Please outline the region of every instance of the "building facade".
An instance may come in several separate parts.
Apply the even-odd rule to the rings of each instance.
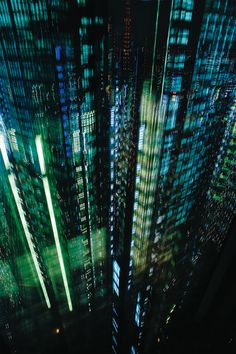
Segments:
[[[17,332],[7,336],[10,341],[16,342],[23,352],[43,352],[47,352],[57,344],[58,349],[63,346],[72,352],[77,352],[79,346],[84,345],[83,352],[91,351],[90,335],[97,331],[97,342],[104,343],[108,325],[108,263],[106,257],[107,250],[108,198],[109,165],[107,143],[109,133],[103,130],[106,125],[106,60],[105,55],[106,41],[105,37],[106,15],[104,8],[93,1],[41,1],[1,1],[1,150],[2,156],[1,167],[5,189],[3,196],[7,206],[2,209],[3,224],[7,229],[5,236],[13,234],[10,248],[2,255],[10,260],[6,268],[12,283],[15,276],[16,288],[9,298],[3,296],[9,307],[14,306],[7,314],[12,322],[17,321]],[[41,335],[39,339],[35,334],[38,330]],[[83,340],[79,344],[78,333]],[[11,261],[14,270],[11,276]],[[14,216],[12,221],[8,213]]]

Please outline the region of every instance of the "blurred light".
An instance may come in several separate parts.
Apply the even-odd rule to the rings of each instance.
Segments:
[[[41,135],[37,135],[35,140],[39,161],[41,172],[43,176],[42,179],[45,193],[49,212],[50,219],[52,227],[55,242],[59,261],[64,285],[68,304],[70,312],[73,309],[68,284],[62,253],[56,221],[53,207],[50,189],[48,179],[46,175],[46,170],[42,144]]]
[[[9,161],[6,148],[4,140],[4,138],[3,134],[0,134],[0,148],[2,155],[5,167],[8,170],[9,169],[11,165]]]
[[[12,173],[8,176],[11,188],[16,204],[20,217],[23,228],[28,244],[34,264],[39,280],[45,299],[48,308],[52,308],[50,302],[44,282],[44,281],[40,268],[37,258],[37,255],[34,249],[34,245],[32,241],[32,237],[28,228],[27,221],[26,221],[20,198],[19,196],[17,187],[15,182],[15,178],[13,174]]]
[[[39,162],[41,173],[42,175],[46,174],[45,162],[44,160],[42,144],[41,140],[41,136],[39,135],[37,135],[35,140],[36,144],[36,146]]]

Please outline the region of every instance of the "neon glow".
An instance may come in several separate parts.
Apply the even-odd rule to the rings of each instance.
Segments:
[[[27,241],[31,254],[34,264],[39,280],[45,299],[48,308],[51,308],[51,306],[48,294],[45,286],[43,277],[38,263],[37,256],[37,255],[34,249],[34,245],[32,241],[32,237],[27,224],[21,202],[18,192],[18,190],[15,182],[15,178],[13,173],[10,173],[8,177],[10,185],[14,198],[18,211],[21,221],[22,225]],[[10,169],[11,165],[9,161],[3,135],[1,133],[0,138],[0,148],[2,155],[5,167],[8,171]]]
[[[8,177],[10,184],[11,188],[15,201],[20,217],[22,225],[28,244],[34,264],[39,280],[45,299],[48,308],[51,308],[51,306],[48,294],[45,286],[43,277],[37,260],[37,255],[34,249],[34,245],[32,241],[32,237],[30,232],[28,228],[27,222],[25,218],[24,212],[22,208],[21,202],[16,185],[14,176],[11,172]]]
[[[38,157],[39,159],[40,169],[43,176],[42,179],[48,207],[50,219],[52,227],[54,238],[58,256],[61,271],[64,285],[69,309],[71,311],[73,310],[71,298],[65,269],[63,257],[60,243],[58,231],[54,212],[51,195],[48,179],[46,175],[46,170],[44,157],[43,153],[43,149],[41,137],[40,135],[37,135],[35,140]]]
[[[42,145],[41,141],[41,137],[38,135],[37,137],[36,135],[35,143],[36,141],[36,146],[39,162],[40,168],[42,175],[45,175],[46,173],[45,163],[43,153]]]
[[[0,148],[2,155],[5,167],[8,170],[9,169],[11,165],[8,158],[6,147],[4,141],[4,137],[1,133],[0,135]]]

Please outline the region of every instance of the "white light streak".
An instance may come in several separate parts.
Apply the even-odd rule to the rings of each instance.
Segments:
[[[4,140],[4,137],[1,133],[0,135],[0,149],[2,154],[3,160],[5,167],[8,170],[9,169],[11,165],[9,160],[8,157],[6,148]]]
[[[51,308],[50,300],[49,299],[42,274],[39,265],[37,258],[37,255],[35,251],[33,242],[32,241],[32,237],[28,227],[24,212],[22,207],[21,200],[19,196],[17,187],[15,182],[15,178],[13,173],[9,173],[8,177],[10,185],[14,198],[18,211],[22,225],[26,238],[31,254],[39,281],[45,298],[46,303],[49,309],[50,308]],[[9,159],[8,158],[6,147],[4,140],[4,136],[0,133],[0,148],[2,155],[5,167],[9,171],[11,166]]]
[[[37,135],[35,140],[36,146],[39,162],[40,168],[42,175],[45,175],[46,173],[45,163],[43,154],[43,150],[42,146],[41,137],[40,135]]]
[[[44,282],[44,281],[39,265],[37,258],[37,255],[35,251],[33,242],[32,241],[32,237],[27,224],[21,202],[18,192],[17,185],[16,187],[15,178],[14,176],[11,172],[8,177],[10,184],[11,188],[15,201],[20,217],[23,228],[27,241],[31,254],[34,264],[39,280],[45,299],[48,308],[52,308],[50,302]]]

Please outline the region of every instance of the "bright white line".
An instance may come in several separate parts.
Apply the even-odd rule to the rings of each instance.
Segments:
[[[42,175],[45,175],[46,173],[45,163],[43,154],[43,150],[42,146],[41,137],[40,135],[37,135],[35,140],[36,144],[36,146],[39,162],[40,168]]]
[[[45,299],[48,308],[52,308],[50,302],[44,282],[40,268],[37,259],[37,255],[34,249],[34,246],[31,237],[32,237],[29,231],[22,206],[21,203],[20,197],[19,197],[14,175],[11,172],[8,177],[13,195],[15,200],[16,204],[20,217],[21,221],[24,231],[28,244],[34,264],[40,283]]]
[[[14,174],[10,173],[8,176],[9,181],[11,188],[15,201],[20,217],[22,225],[27,241],[31,254],[34,264],[39,280],[45,299],[48,308],[52,307],[51,306],[50,302],[44,282],[40,268],[37,259],[37,255],[34,249],[34,247],[33,243],[31,239],[31,235],[28,229],[27,221],[26,221],[20,198],[18,194],[17,186],[16,186]],[[8,158],[6,147],[4,142],[4,138],[2,134],[0,134],[0,150],[1,150],[4,163],[6,169],[9,170],[11,166],[11,165]]]
[[[72,306],[69,289],[66,275],[64,263],[60,244],[58,232],[52,203],[51,195],[49,187],[48,179],[46,176],[42,178],[46,197],[49,213],[55,241],[56,246],[61,270],[67,298],[68,304],[70,311],[72,311]]]
[[[8,158],[6,147],[4,141],[4,137],[1,133],[0,136],[0,150],[1,150],[4,163],[5,167],[8,170],[9,169],[11,165]]]
[[[45,193],[49,212],[52,228],[55,242],[59,261],[60,266],[63,280],[66,294],[69,308],[70,312],[73,309],[68,284],[62,253],[59,238],[55,216],[53,208],[52,200],[50,190],[49,184],[47,176],[45,176],[46,172],[42,144],[41,137],[42,136],[38,135],[35,140],[36,142],[36,146],[39,159],[40,167],[42,175],[44,175],[42,178]]]

